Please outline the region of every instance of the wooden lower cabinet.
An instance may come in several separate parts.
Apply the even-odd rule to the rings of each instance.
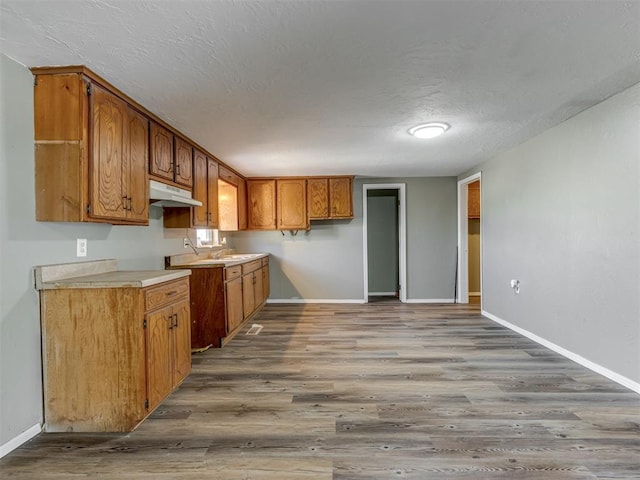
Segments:
[[[121,432],[133,430],[170,393],[181,383],[191,370],[189,320],[189,279],[183,278],[147,288],[73,288],[46,290],[41,291],[41,309],[43,364],[44,430],[48,432]]]
[[[167,266],[168,269],[191,269],[190,297],[191,323],[191,349],[197,350],[213,347],[220,348],[235,335],[246,321],[257,313],[264,304],[269,294],[269,257],[265,257],[245,263],[228,266],[214,264],[205,266],[181,265]]]

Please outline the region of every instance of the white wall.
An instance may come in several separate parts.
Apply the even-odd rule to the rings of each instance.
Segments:
[[[35,222],[33,99],[33,78],[29,70],[4,56],[0,55],[0,322],[0,448],[42,420],[40,340],[38,294],[33,288],[32,267],[36,265],[72,262],[82,260],[75,257],[76,238],[88,238],[88,260],[108,258],[117,258],[122,269],[163,269],[163,255],[184,252],[179,231],[175,240],[166,238],[162,227],[161,210],[153,209],[149,227],[131,227],[89,224]]]
[[[640,385],[640,83],[461,176],[463,178],[478,170],[482,171],[483,305],[486,312],[540,337]],[[522,292],[516,296],[509,287],[509,279],[520,279]]]

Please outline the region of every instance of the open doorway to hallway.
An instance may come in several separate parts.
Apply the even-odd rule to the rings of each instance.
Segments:
[[[363,188],[363,236],[364,268],[364,302],[397,301],[406,302],[406,264],[405,241],[406,235],[405,192],[405,184],[365,184]]]
[[[481,200],[482,194],[481,173],[479,172],[458,182],[458,254],[456,292],[456,303],[474,303],[482,305],[482,255]]]

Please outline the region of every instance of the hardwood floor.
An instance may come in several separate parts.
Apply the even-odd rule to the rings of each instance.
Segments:
[[[136,432],[128,434],[41,434],[0,461],[2,479],[221,479],[225,480],[352,479],[583,479],[640,478],[640,396],[482,317],[477,306],[439,306],[382,302],[368,305],[268,305],[254,321],[264,326],[259,336],[238,335],[224,348],[193,355],[193,373]]]

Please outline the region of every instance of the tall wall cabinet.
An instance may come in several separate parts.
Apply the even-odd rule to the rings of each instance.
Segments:
[[[148,119],[84,70],[80,67],[71,72],[61,69],[32,69],[35,76],[34,96],[35,132],[36,210],[36,219],[40,221],[101,222],[116,224],[148,224]]]

